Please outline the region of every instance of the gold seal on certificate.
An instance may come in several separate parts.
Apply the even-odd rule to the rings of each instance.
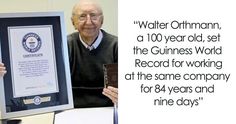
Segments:
[[[49,97],[44,97],[36,96],[32,99],[26,99],[22,100],[24,101],[24,104],[32,104],[39,105],[44,102],[49,102],[51,99],[50,95]]]

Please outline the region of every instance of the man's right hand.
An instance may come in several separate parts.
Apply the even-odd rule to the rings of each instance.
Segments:
[[[118,88],[117,88],[110,86],[106,87],[108,88],[104,88],[102,93],[106,96],[111,99],[114,104],[117,104],[118,102]]]
[[[3,63],[0,62],[0,75],[2,78],[7,71],[6,70],[6,68]]]

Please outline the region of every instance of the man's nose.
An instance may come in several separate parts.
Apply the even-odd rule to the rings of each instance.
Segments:
[[[92,24],[92,21],[90,15],[87,15],[87,17],[85,23],[88,24]]]

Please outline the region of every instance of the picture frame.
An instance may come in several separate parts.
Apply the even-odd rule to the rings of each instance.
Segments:
[[[28,12],[24,13],[0,13],[0,60],[6,68],[7,72],[3,77],[0,77],[0,111],[0,119],[5,119],[30,115],[69,109],[73,108],[73,104],[72,91],[69,66],[67,42],[66,38],[64,16],[63,12]]]

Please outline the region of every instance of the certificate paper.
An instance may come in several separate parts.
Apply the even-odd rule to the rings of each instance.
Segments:
[[[58,92],[58,82],[56,65],[55,56],[54,44],[53,31],[52,25],[36,25],[32,26],[16,26],[8,27],[9,49],[11,66],[12,78],[13,98],[28,96],[45,94]]]

